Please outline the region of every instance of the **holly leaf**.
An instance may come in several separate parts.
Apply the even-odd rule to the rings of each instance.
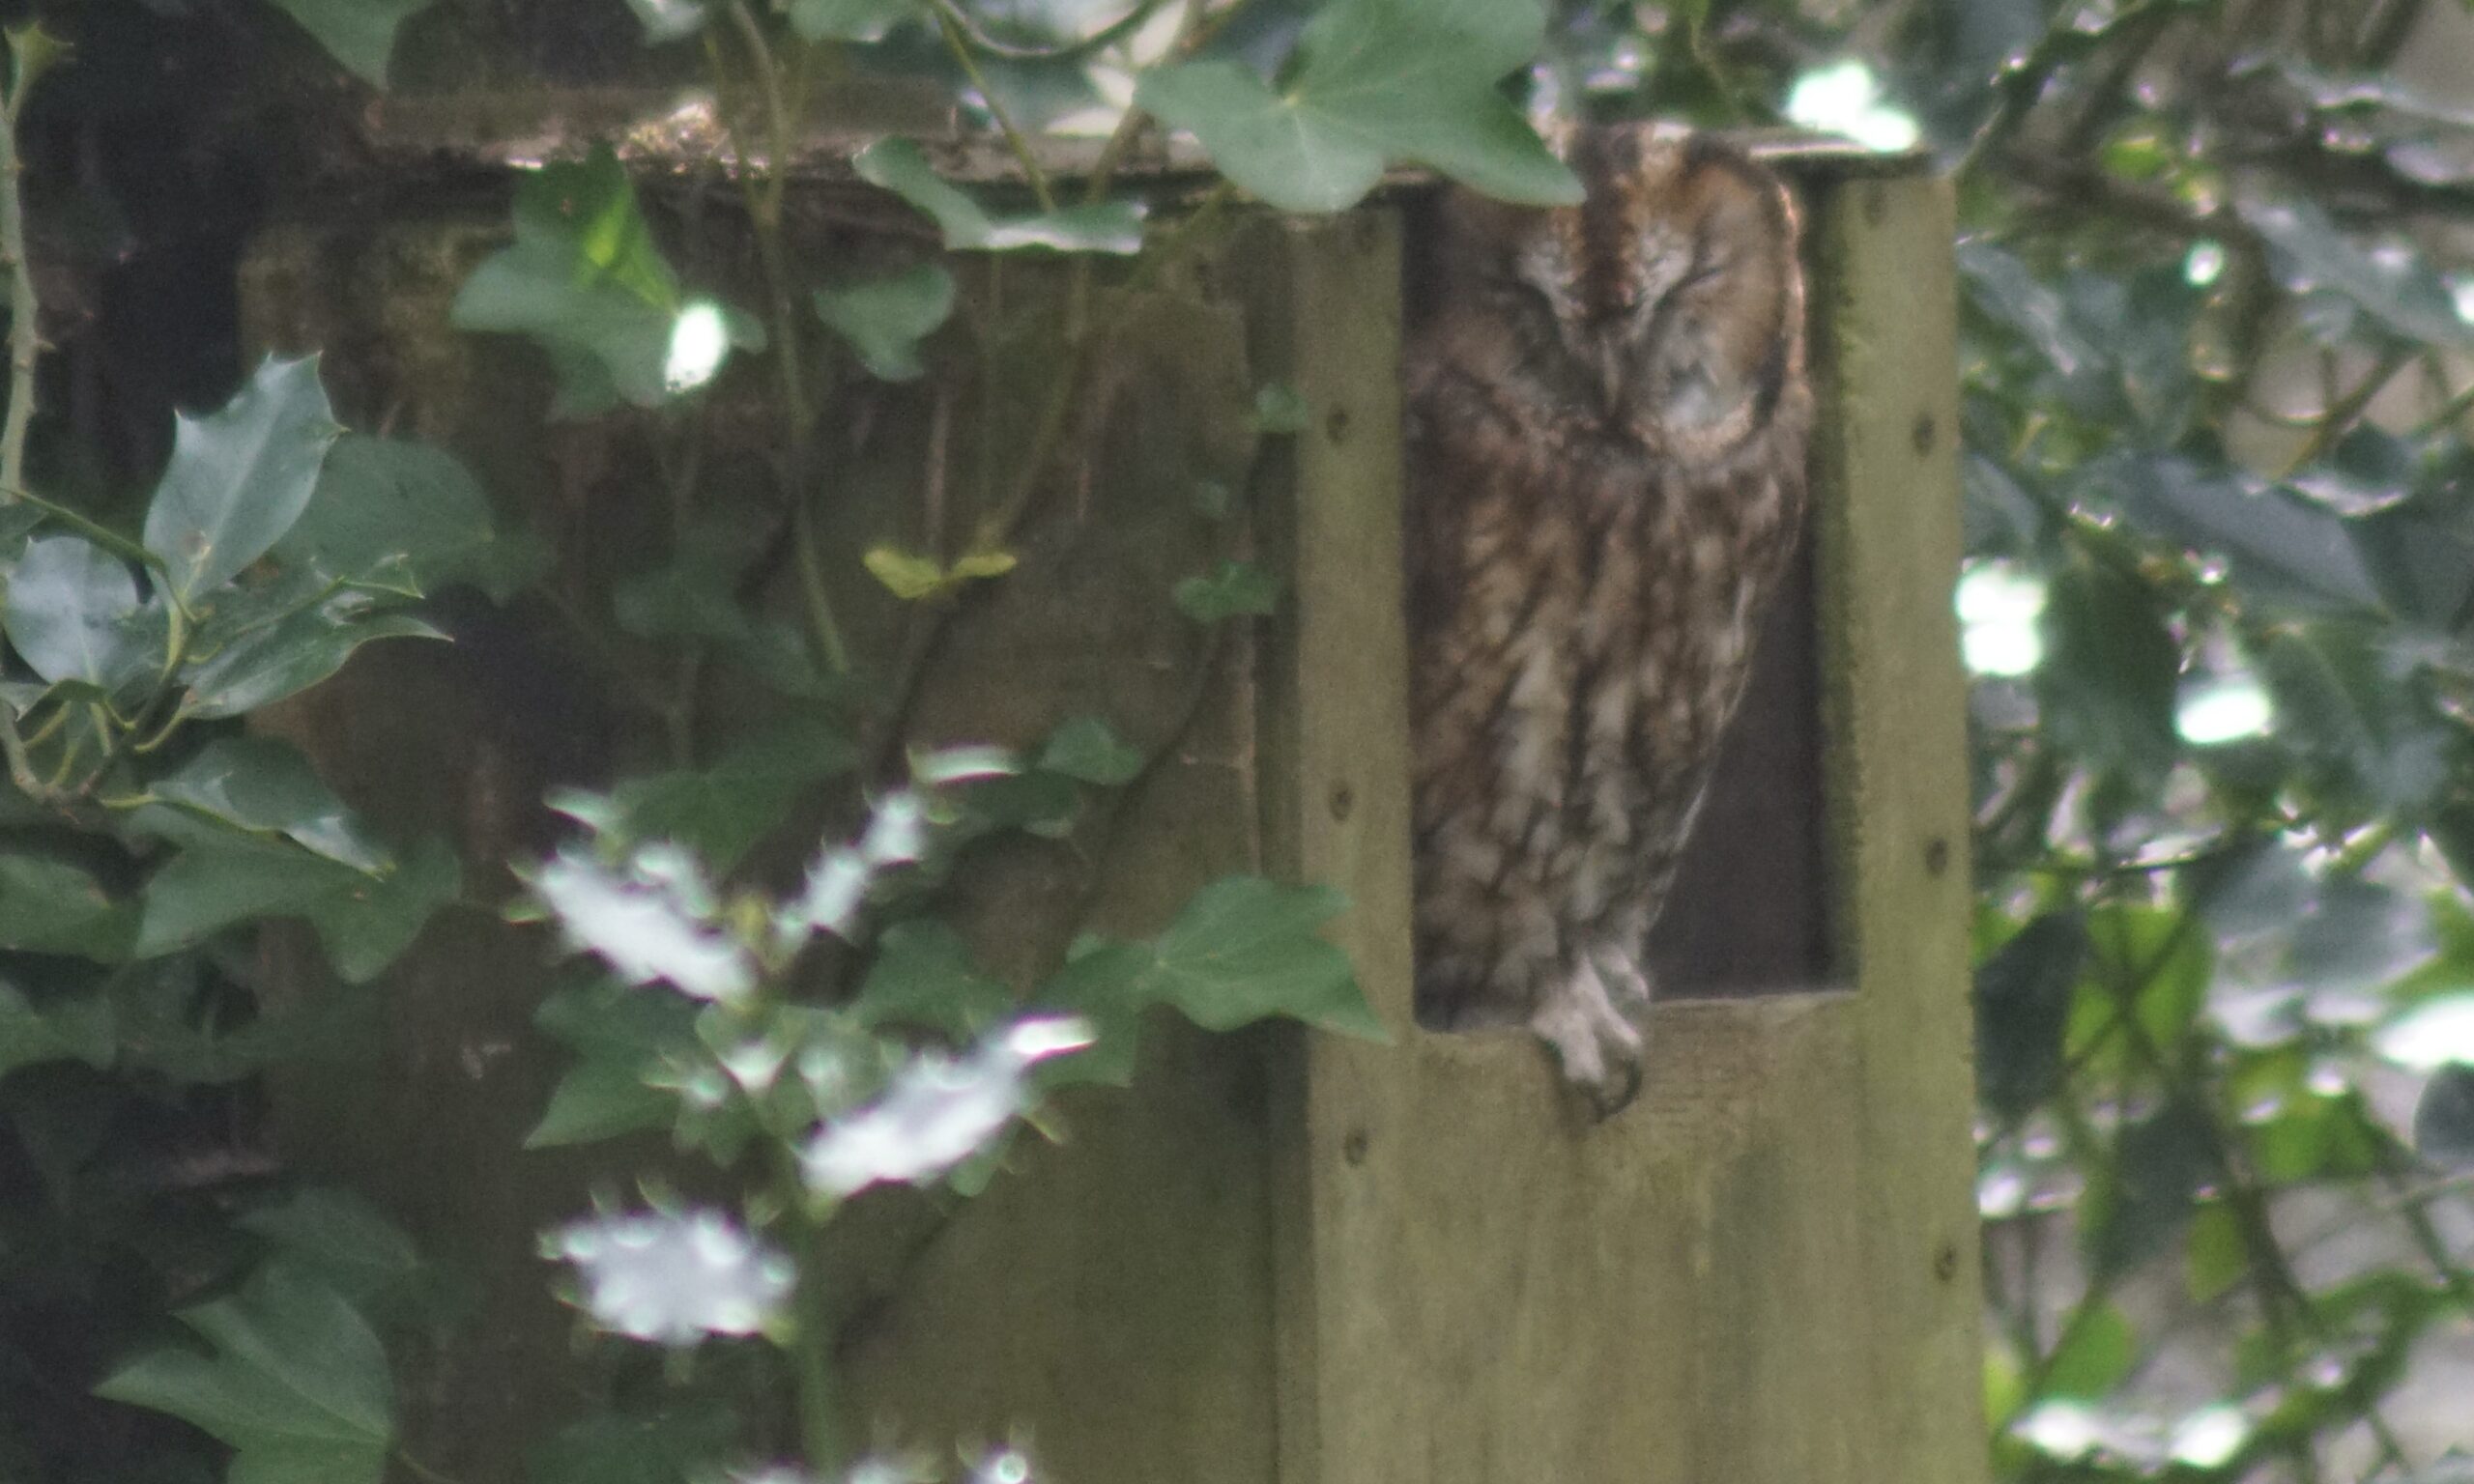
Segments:
[[[922,264],[893,276],[816,292],[812,301],[820,319],[849,345],[872,375],[888,382],[911,381],[925,374],[918,351],[923,340],[947,321],[955,303],[955,283],[950,273],[938,264]]]
[[[1226,175],[1262,200],[1289,212],[1334,212],[1353,205],[1372,187],[1391,160],[1422,163],[1502,199],[1541,206],[1577,205],[1582,187],[1495,87],[1500,79],[1535,57],[1543,35],[1544,10],[1536,0],[1338,0],[1315,13],[1301,35],[1296,55],[1275,88],[1239,61],[1216,60],[1154,69],[1139,79],[1136,102],[1171,126],[1193,132]]]
[[[144,546],[162,561],[171,594],[186,607],[272,550],[299,519],[312,496],[327,451],[342,431],[319,379],[317,357],[286,361],[270,356],[243,390],[221,409],[203,417],[179,416],[172,457],[151,499],[144,528]]]
[[[142,896],[134,956],[152,957],[194,947],[223,928],[259,918],[295,917],[308,920],[340,978],[355,984],[372,979],[404,951],[435,910],[460,892],[460,868],[452,852],[437,840],[424,841],[386,872],[372,876],[290,843],[264,843],[239,835],[192,842],[148,880]]]
[[[335,60],[375,88],[387,87],[388,63],[397,32],[404,20],[427,8],[433,0],[272,0],[309,33]]]
[[[282,836],[325,858],[371,876],[386,871],[393,862],[390,853],[364,834],[358,820],[323,782],[296,748],[273,737],[238,736],[216,739],[172,774],[155,783],[149,791],[156,800],[249,834]]]
[[[153,675],[162,663],[165,631],[160,611],[149,614],[129,562],[75,535],[60,535],[32,539],[8,574],[5,606],[0,608],[10,642],[30,668],[49,682],[85,680],[109,698]]]
[[[990,214],[973,197],[936,175],[915,144],[907,140],[888,139],[872,144],[853,158],[853,168],[862,179],[891,191],[936,221],[949,250],[1004,251],[1037,248],[1062,252],[1133,255],[1142,246],[1142,210],[1136,202],[1115,201],[1084,204],[1050,212],[1001,218]]]
[[[391,1381],[380,1341],[360,1315],[333,1290],[294,1264],[269,1264],[234,1296],[180,1312],[179,1319],[212,1347],[211,1355],[185,1348],[162,1349],[124,1366],[95,1388],[102,1398],[170,1413],[191,1423],[236,1450],[229,1475],[234,1484],[380,1484],[393,1441]]]
[[[366,580],[405,572],[421,593],[467,582],[501,603],[536,577],[547,557],[538,542],[501,534],[488,497],[461,462],[442,448],[418,442],[347,434],[330,451],[308,505],[274,551],[279,560],[309,566],[333,578]]]

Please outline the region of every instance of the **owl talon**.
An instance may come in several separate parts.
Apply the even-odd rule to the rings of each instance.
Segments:
[[[1530,1018],[1532,1030],[1555,1049],[1565,1075],[1590,1101],[1601,1122],[1634,1101],[1642,1086],[1643,1038],[1640,1028],[1617,1007],[1595,962],[1585,959],[1574,966],[1568,978],[1548,990]]]

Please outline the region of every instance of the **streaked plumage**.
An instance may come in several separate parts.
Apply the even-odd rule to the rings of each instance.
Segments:
[[[1802,293],[1793,202],[1768,171],[1709,137],[1637,124],[1572,132],[1562,146],[1589,194],[1581,208],[1519,209],[1455,190],[1439,207],[1425,320],[1412,331],[1407,366],[1411,456],[1407,549],[1413,661],[1418,981],[1421,1018],[1448,1026],[1525,1021],[1554,1047],[1568,1075],[1610,1111],[1636,1091],[1649,982],[1641,960],[1710,774],[1716,745],[1744,689],[1754,638],[1801,525],[1811,400],[1804,370]]]

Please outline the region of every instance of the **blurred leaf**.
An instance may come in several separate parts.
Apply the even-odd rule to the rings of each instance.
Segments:
[[[2474,1066],[2451,1063],[2436,1070],[2424,1087],[2415,1110],[2413,1133],[2417,1153],[2433,1163],[2450,1166],[2474,1166]]]
[[[130,1363],[95,1387],[101,1397],[178,1415],[235,1449],[235,1484],[380,1484],[392,1444],[391,1384],[384,1352],[364,1320],[335,1292],[290,1265],[269,1265],[237,1295],[181,1312],[180,1319],[215,1348],[211,1356],[187,1348],[163,1349]]]
[[[924,263],[893,276],[815,292],[812,302],[820,320],[850,346],[871,374],[883,381],[901,382],[918,379],[926,370],[919,357],[920,343],[948,320],[956,301],[953,276],[939,264]]]
[[[693,36],[703,29],[709,19],[709,13],[704,0],[626,0],[644,28],[647,44],[660,44]]]
[[[2042,1394],[2094,1401],[2106,1397],[2126,1377],[2137,1356],[2137,1340],[2128,1317],[2114,1304],[2092,1301],[2074,1312],[2057,1349],[2047,1360]]]
[[[567,1425],[532,1446],[526,1455],[526,1474],[532,1484],[694,1484],[708,1477],[714,1460],[728,1455],[739,1433],[737,1420],[728,1406],[712,1402],[647,1415],[606,1414]]]
[[[343,66],[373,87],[384,88],[388,85],[388,66],[395,38],[402,21],[429,7],[433,0],[273,0]]]
[[[612,796],[617,812],[609,831],[627,841],[673,840],[687,845],[722,873],[732,870],[754,845],[788,817],[792,806],[811,785],[849,771],[856,760],[855,746],[844,728],[827,719],[810,715],[791,717],[759,729],[728,749],[706,768],[676,770],[631,779],[619,785]]]
[[[2184,457],[2119,453],[2094,460],[2079,472],[2078,489],[2086,496],[2109,499],[2152,537],[2178,542],[2201,556],[2224,556],[2237,588],[2268,598],[2339,610],[2376,609],[2381,596],[2344,522],[2325,507],[2225,468],[2207,466]]]
[[[972,197],[937,175],[913,142],[900,139],[882,139],[865,148],[852,160],[860,179],[892,191],[937,222],[947,249],[999,251],[1040,248],[1071,253],[1136,254],[1142,246],[1142,212],[1133,201],[1111,201],[1066,207],[1053,212],[1005,218],[992,217]]]
[[[1039,1084],[1046,1089],[1083,1083],[1123,1087],[1132,1085],[1137,1060],[1140,1014],[1147,1002],[1146,985],[1154,956],[1145,945],[1087,939],[1075,944],[1068,960],[1034,996],[1040,1006],[1073,1013],[1095,1028],[1094,1043],[1080,1052],[1043,1065],[1039,1071]]]
[[[2238,207],[2243,219],[2268,243],[2287,286],[2297,291],[2323,287],[2343,294],[2409,341],[2460,348],[2474,346],[2474,328],[2458,315],[2448,289],[2421,255],[2406,253],[2373,254],[2352,243],[2316,202],[2301,196],[2284,196],[2270,200],[2243,200]]]
[[[892,27],[904,21],[924,16],[920,0],[789,0],[788,9],[793,29],[807,42],[841,41],[871,43],[880,41]]]
[[[431,444],[346,434],[330,452],[302,516],[274,549],[278,559],[305,563],[336,578],[364,579],[400,568],[409,571],[420,590],[426,592],[468,582],[501,603],[531,582],[546,563],[547,554],[536,541],[500,535],[488,499],[473,476],[452,455]]]
[[[278,1203],[256,1208],[238,1218],[237,1225],[270,1241],[291,1260],[302,1264],[351,1304],[361,1309],[409,1279],[420,1269],[418,1254],[409,1237],[372,1204],[347,1190],[314,1186],[297,1190]]]
[[[1067,719],[1050,734],[1037,760],[1040,769],[1106,788],[1125,785],[1140,776],[1146,760],[1142,753],[1125,743],[1103,718],[1085,715]]]
[[[2094,562],[2080,562],[2052,577],[2042,616],[2048,655],[2036,672],[2042,714],[2055,732],[2092,759],[2148,778],[2162,777],[2180,751],[2175,717],[2182,656],[2155,594],[2136,579]]]
[[[98,1069],[111,1065],[117,1049],[116,1024],[109,999],[101,995],[72,995],[38,1007],[14,985],[0,980],[0,1078],[18,1068],[60,1060],[74,1060]]]
[[[1276,612],[1281,588],[1280,579],[1251,563],[1224,559],[1211,574],[1181,579],[1173,590],[1173,599],[1179,611],[1199,623],[1215,623],[1236,617],[1268,615]]]
[[[2175,1103],[2156,1115],[2125,1127],[2115,1143],[2115,1164],[2094,1177],[2083,1205],[2083,1243],[2094,1270],[2105,1275],[2131,1271],[2156,1255],[2180,1232],[2191,1217],[2199,1187],[2214,1175],[2204,1114]]]
[[[394,638],[443,640],[446,637],[420,618],[402,613],[368,613],[363,602],[340,598],[298,611],[238,636],[185,672],[187,684],[180,713],[186,718],[210,719],[240,716],[291,697],[331,676],[362,644]]]
[[[328,449],[342,432],[320,381],[317,357],[286,361],[269,357],[241,391],[214,414],[178,417],[173,454],[150,502],[144,530],[145,547],[162,561],[171,593],[179,603],[192,605],[207,590],[227,582],[273,547],[291,528],[310,501]]]
[[[1978,1079],[1982,1099],[1995,1111],[2014,1120],[2053,1096],[2062,1084],[2063,1040],[2075,989],[2089,952],[2084,921],[2075,913],[2054,913],[2038,917],[2014,935],[1975,974]]]
[[[0,845],[0,948],[22,952],[70,955],[114,963],[127,956],[136,928],[135,916],[126,901],[117,899],[92,872],[73,862],[31,844]]]
[[[2187,1294],[2193,1303],[2208,1303],[2229,1292],[2250,1273],[2250,1256],[2237,1216],[2220,1200],[2201,1206],[2194,1215],[2187,1240]]]
[[[849,1009],[871,1026],[889,1024],[922,1027],[959,1038],[975,1034],[1014,1010],[1014,996],[1004,985],[982,974],[973,962],[967,947],[954,929],[935,920],[922,919],[898,923],[881,933],[875,958]]]
[[[134,956],[149,958],[197,945],[223,928],[259,918],[299,917],[310,922],[337,973],[349,983],[366,982],[402,954],[431,914],[460,892],[460,869],[453,853],[434,838],[405,853],[393,869],[374,877],[287,842],[270,845],[235,836],[219,845],[193,842],[154,873],[144,890]]]
[[[1293,435],[1304,431],[1310,423],[1311,410],[1295,386],[1287,383],[1271,383],[1259,387],[1255,395],[1254,412],[1256,427],[1263,434]]]
[[[895,596],[908,602],[950,595],[973,582],[1002,576],[1017,565],[1015,555],[1002,551],[970,552],[942,567],[934,558],[911,554],[885,545],[867,550],[862,564]]]
[[[1495,86],[1506,74],[1528,64],[1538,52],[1546,16],[1537,0],[1334,0],[1308,22],[1277,90],[1238,61],[1202,61],[1154,69],[1139,77],[1136,102],[1169,125],[1194,133],[1223,173],[1260,199],[1286,212],[1333,212],[1351,206],[1374,186],[1387,162],[1397,159],[1427,165],[1488,194],[1536,206],[1570,206],[1580,199],[1579,182],[1547,149]]]
[[[631,1132],[669,1128],[677,1108],[676,1097],[667,1089],[647,1085],[638,1071],[611,1062],[583,1062],[566,1070],[555,1086],[544,1113],[523,1140],[523,1149],[533,1150],[593,1143]]]
[[[593,977],[559,989],[544,999],[534,1018],[542,1030],[575,1050],[578,1060],[562,1076],[540,1122],[526,1138],[525,1148],[539,1148],[590,1142],[636,1130],[670,1127],[678,1105],[676,1094],[663,1084],[674,1061],[700,1057],[695,1004],[680,997]]]

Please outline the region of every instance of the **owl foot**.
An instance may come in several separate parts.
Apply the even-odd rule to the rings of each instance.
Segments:
[[[1546,990],[1528,1021],[1534,1033],[1555,1049],[1566,1078],[1590,1101],[1599,1121],[1611,1118],[1636,1099],[1642,1085],[1643,1033],[1618,1006],[1601,973],[1597,955],[1575,962],[1568,977]],[[1639,984],[1638,999],[1647,1002],[1646,985],[1626,961],[1618,979],[1619,992],[1633,999],[1633,983]]]

